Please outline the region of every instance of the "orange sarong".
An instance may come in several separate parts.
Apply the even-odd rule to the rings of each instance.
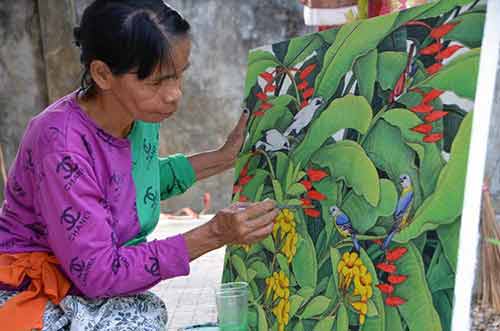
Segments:
[[[57,268],[58,262],[54,256],[47,253],[39,252],[32,253],[0,254],[0,282],[7,285],[17,287],[21,285],[25,277],[29,277],[31,281],[28,289],[18,294],[7,301],[4,305],[0,307],[0,325],[2,329],[16,331],[29,331],[43,328],[43,316],[47,302],[50,300],[55,304],[59,304],[62,299],[66,296],[71,286],[70,282],[61,271]]]

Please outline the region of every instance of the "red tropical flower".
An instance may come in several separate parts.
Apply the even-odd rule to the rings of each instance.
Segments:
[[[303,98],[306,99],[311,98],[309,97],[313,96],[314,92],[314,88],[310,88],[306,90],[303,94]]]
[[[397,285],[402,283],[406,281],[408,277],[404,275],[389,275],[388,279],[389,283],[393,285]]]
[[[407,302],[403,299],[399,297],[393,296],[389,296],[391,297],[387,297],[385,301],[386,305],[393,307],[397,307],[406,303]]]
[[[265,80],[266,82],[271,83],[273,82],[274,78],[274,76],[272,74],[267,72],[264,72],[259,75],[259,76]]]
[[[412,107],[411,110],[416,113],[428,113],[432,111],[433,109],[434,108],[430,105],[426,104],[419,104],[419,105]]]
[[[439,61],[446,59],[450,57],[460,49],[464,47],[460,45],[453,45],[451,46],[450,46],[438,53],[435,58],[438,62]]]
[[[312,183],[310,181],[306,180],[302,180],[300,183],[307,189],[305,190],[309,190],[308,191],[312,189]]]
[[[425,117],[424,120],[429,123],[432,122],[434,122],[445,117],[448,113],[448,112],[440,110],[438,110],[432,112]]]
[[[441,50],[442,46],[443,45],[439,42],[436,42],[420,50],[420,54],[423,55],[432,55],[437,53]]]
[[[242,191],[242,187],[239,185],[234,185],[233,188],[233,194],[235,194]]]
[[[309,190],[306,195],[307,195],[307,197],[313,200],[322,201],[322,200],[326,200],[327,198],[325,195],[317,191],[313,190]]]
[[[308,82],[307,81],[303,81],[303,82],[297,85],[298,90],[301,91],[305,90],[308,86]]]
[[[316,218],[320,216],[321,215],[320,211],[316,210],[317,209],[308,208],[306,209],[304,209],[304,213],[309,216],[312,217]]]
[[[458,24],[459,23],[447,23],[433,29],[432,30],[430,34],[431,37],[435,39],[439,39],[443,37],[453,30]]]
[[[426,70],[429,75],[432,75],[436,73],[441,70],[441,69],[443,65],[442,63],[436,63],[426,68]]]
[[[394,249],[387,252],[386,255],[386,259],[390,262],[396,261],[398,260],[407,253],[408,249],[405,247],[398,247]]]
[[[264,92],[269,93],[274,93],[276,90],[276,86],[272,84],[269,84],[265,87]]]
[[[444,136],[442,133],[436,133],[434,134],[430,134],[423,138],[423,141],[427,143],[433,143],[441,140]]]
[[[256,111],[252,114],[256,117],[259,117],[264,115],[266,113],[263,111]]]
[[[239,200],[239,202],[248,202],[249,200],[246,196],[242,195],[240,195]]]
[[[302,205],[306,207],[308,206],[312,206],[312,201],[310,199],[302,198],[301,201],[302,201]]]
[[[393,286],[389,284],[380,284],[376,285],[382,293],[390,295],[394,292],[394,286]]]
[[[397,271],[397,269],[395,265],[387,263],[380,263],[376,265],[376,268],[385,272],[389,273],[393,273]]]
[[[424,95],[422,102],[423,104],[427,104],[431,102],[442,95],[445,92],[440,90],[436,89],[431,90],[431,91]]]
[[[322,170],[320,170],[310,169],[306,171],[307,175],[313,183],[314,182],[321,181],[323,178],[328,177],[328,173]]]
[[[240,177],[239,182],[240,185],[244,186],[248,184],[251,180],[254,177],[252,176],[243,176],[245,177]]]
[[[273,107],[273,105],[269,103],[265,102],[267,103],[263,103],[260,107],[261,110],[265,110],[264,111],[269,109]]]
[[[256,94],[256,96],[259,100],[264,101],[268,99],[267,95],[261,92],[260,92]]]
[[[300,72],[300,78],[301,80],[305,80],[315,69],[317,65],[315,64],[310,64]]]
[[[418,126],[411,129],[412,131],[423,134],[429,134],[432,130],[433,129],[432,125],[428,124],[420,124],[422,125],[418,125]]]

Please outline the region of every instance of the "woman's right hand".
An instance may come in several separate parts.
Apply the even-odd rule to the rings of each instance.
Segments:
[[[274,220],[278,215],[280,211],[276,206],[276,202],[272,200],[266,200],[262,202],[252,203],[240,203],[234,204],[227,208],[220,210],[210,222],[210,226],[213,233],[225,244],[251,244],[264,239],[271,234],[274,226]]]

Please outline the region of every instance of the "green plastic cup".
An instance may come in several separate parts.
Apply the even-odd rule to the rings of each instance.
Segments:
[[[248,331],[248,324],[247,320],[248,310],[248,284],[244,282],[235,282],[231,283],[226,283],[219,286],[215,291],[217,311],[218,313],[218,324],[221,331]]]

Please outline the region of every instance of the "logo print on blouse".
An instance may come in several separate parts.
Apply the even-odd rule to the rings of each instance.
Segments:
[[[81,280],[83,284],[86,284],[89,271],[95,262],[95,258],[93,258],[87,262],[86,262],[82,259],[79,257],[75,257],[71,260],[69,268],[71,274],[76,276],[79,280]]]
[[[44,224],[39,222],[34,222],[36,223],[26,224],[25,223],[24,227],[32,231],[35,236],[37,240],[39,240],[43,238],[46,238],[47,234],[47,230]]]
[[[114,147],[121,147],[115,142],[115,138],[101,129],[98,129],[96,133],[97,137],[107,144]]]
[[[29,172],[34,173],[34,165],[33,161],[32,150],[31,149],[27,149],[23,167],[26,172]]]
[[[153,261],[149,267],[146,263],[145,268],[146,272],[150,273],[152,276],[156,277],[160,277],[159,262],[158,258],[154,257],[149,257],[149,260]]]
[[[60,218],[61,224],[66,223],[67,226],[66,229],[69,233],[68,240],[73,241],[79,235],[82,228],[87,224],[91,214],[87,211],[83,213],[83,218],[81,212],[71,213],[72,207],[67,207],[64,211]]]
[[[155,210],[158,205],[159,197],[157,192],[153,192],[153,187],[151,186],[150,185],[147,189],[147,190],[144,197],[144,204],[148,206],[148,202],[151,201],[151,208]]]
[[[72,159],[70,156],[64,156],[57,166],[56,171],[57,174],[62,173],[63,178],[67,181],[64,187],[66,191],[71,190],[72,186],[77,182],[79,178],[83,176],[83,171],[79,167]]]
[[[118,241],[115,233],[113,232],[112,231],[111,238],[113,250],[113,259],[111,268],[113,273],[113,274],[117,274],[122,265],[126,267],[127,269],[129,268],[129,264],[126,258],[122,256],[119,254],[118,245]]]
[[[88,141],[86,137],[86,135],[82,134],[80,136],[83,144],[87,152],[92,160],[93,161],[95,161],[93,150],[91,145]]]
[[[25,190],[24,190],[16,179],[14,179],[13,182],[12,189],[15,195],[19,197],[25,197],[26,195],[26,194]]]
[[[144,152],[146,156],[147,166],[149,169],[150,164],[154,157],[156,152],[156,145],[153,144],[147,141],[147,139],[144,139],[143,146]]]
[[[109,180],[110,190],[109,194],[111,195],[111,200],[115,202],[119,200],[121,192],[123,181],[124,183],[124,175],[114,173],[110,176]]]

